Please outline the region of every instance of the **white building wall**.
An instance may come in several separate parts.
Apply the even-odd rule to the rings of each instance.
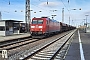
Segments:
[[[5,21],[1,21],[0,24],[0,26],[5,26]]]
[[[0,31],[0,36],[5,36],[5,34],[6,36],[5,31]],[[0,21],[0,26],[5,26],[5,21]]]
[[[0,36],[6,36],[5,31],[0,31]]]

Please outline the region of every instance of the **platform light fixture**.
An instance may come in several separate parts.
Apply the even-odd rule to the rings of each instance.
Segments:
[[[86,17],[86,25],[85,32],[86,34],[87,26],[87,16],[88,16],[90,15],[85,15]]]

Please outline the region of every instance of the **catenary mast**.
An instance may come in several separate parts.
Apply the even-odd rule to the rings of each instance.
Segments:
[[[26,28],[26,32],[29,32],[30,24],[31,23],[30,18],[30,0],[26,0],[26,3],[25,8],[26,6],[25,11],[25,16]]]
[[[0,13],[0,20],[2,20],[1,10]]]

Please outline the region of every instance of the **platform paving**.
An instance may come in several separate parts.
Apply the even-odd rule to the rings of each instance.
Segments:
[[[80,30],[81,35],[81,39],[82,41],[84,54],[85,60],[90,60],[90,33],[85,33],[81,31]]]
[[[1,42],[9,40],[16,39],[24,37],[26,37],[30,36],[30,33],[19,33],[21,34],[16,34],[9,36],[0,36],[0,42]]]
[[[73,39],[72,43],[66,56],[65,60],[82,60],[81,57],[80,49],[80,45],[78,44],[80,44],[78,35],[78,31],[77,31],[74,36]],[[83,53],[85,60],[90,60],[90,33],[85,33],[84,31],[80,30],[79,29],[80,35],[82,46]]]

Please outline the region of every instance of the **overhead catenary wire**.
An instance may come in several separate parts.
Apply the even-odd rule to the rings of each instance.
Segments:
[[[11,8],[12,11],[8,10],[3,11],[5,10],[1,11],[3,12],[8,12],[6,13],[15,12],[23,12],[24,9],[17,9],[21,7],[22,6],[17,6],[17,4],[13,4],[13,3],[18,2],[20,1],[8,0],[4,0],[0,1],[3,2],[1,3],[5,5],[9,8],[13,7],[12,6],[17,8],[12,10]],[[11,5],[11,3],[12,3],[12,4]]]
[[[62,0],[61,1],[69,13],[69,10]]]
[[[51,13],[50,10],[45,9],[38,6],[31,3],[31,5],[32,5],[41,9],[50,13]],[[39,1],[40,1],[41,0],[39,0]],[[36,1],[36,3],[37,3],[37,2]],[[46,3],[47,5],[47,2]]]
[[[32,4],[32,5],[37,7],[41,9],[43,9],[38,12],[41,12],[42,10],[46,11],[52,14],[53,13],[48,10],[42,8],[38,6]],[[36,13],[36,12],[35,11],[35,13]]]
[[[32,5],[36,7],[41,9],[40,12],[45,11],[48,12],[52,14],[52,12],[50,10],[47,10],[47,9],[43,8],[36,5],[34,3],[37,3],[38,2],[30,3]],[[13,4],[14,1],[13,0],[2,0],[5,2],[9,5],[9,8],[10,6],[15,6],[15,4]],[[20,10],[20,11],[18,9],[15,9],[14,12],[16,13],[16,12],[23,12],[23,10]],[[48,0],[46,0],[46,3],[48,5],[49,3]],[[37,0],[41,2],[44,2],[43,0],[42,1],[41,0]],[[9,11],[9,14],[11,11]],[[17,2],[19,2],[17,1]],[[12,4],[11,4],[12,3]],[[19,6],[20,7],[20,6]]]
[[[38,6],[31,3],[30,4],[39,8],[50,13],[51,13],[49,10],[42,8]],[[8,5],[11,5],[11,0],[8,0]],[[48,4],[48,0],[46,2],[47,6]],[[37,1],[44,2],[40,0],[39,0]],[[13,11],[16,12],[17,12],[17,10]],[[2,0],[5,1],[7,0]],[[12,1],[12,3],[13,3],[13,2]],[[35,2],[34,1],[34,3],[35,3]],[[36,3],[37,3],[37,2],[36,1]],[[21,11],[22,11],[22,10],[21,9]]]
[[[69,14],[69,25],[70,23],[70,16],[71,15],[70,12],[70,4],[69,6],[70,1],[68,0],[68,4],[69,8],[67,8],[67,7],[62,0],[61,1],[69,13],[70,15]]]
[[[69,25],[70,23],[71,17],[72,17],[71,13],[70,4],[70,0],[68,0],[69,12]],[[73,8],[72,10],[74,10]],[[73,23],[73,22],[72,21],[72,23]]]
[[[62,22],[64,22],[64,7],[62,10]],[[69,10],[62,0],[60,1],[62,2],[64,6],[67,10],[69,13],[70,15],[70,11]],[[69,0],[68,0],[68,4],[69,4]],[[69,15],[69,19],[70,21],[70,17]],[[70,23],[70,22],[69,21],[69,23]]]
[[[68,0],[68,4],[69,4],[69,0]]]
[[[9,1],[9,6],[10,4],[10,0]]]

